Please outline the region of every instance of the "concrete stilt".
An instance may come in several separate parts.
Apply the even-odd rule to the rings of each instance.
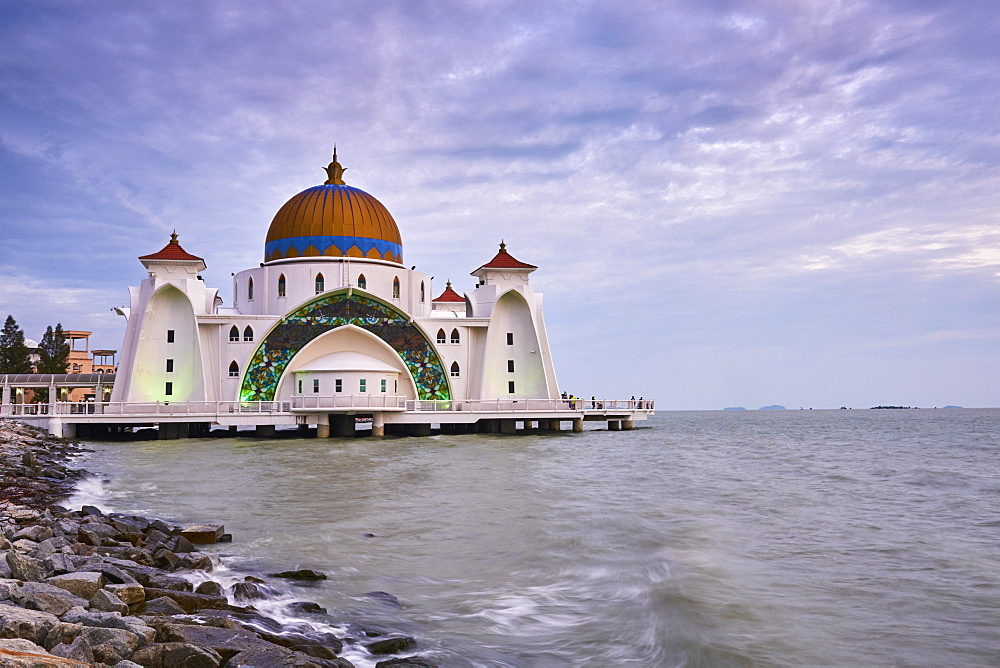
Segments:
[[[572,430],[575,432],[584,432],[584,420],[581,418],[575,418],[572,422]]]
[[[620,421],[616,420],[608,420],[608,431],[616,431],[620,430],[620,425],[621,427]]]
[[[549,430],[557,432],[561,430],[562,424],[561,426],[561,421],[557,419],[549,420]]]
[[[621,425],[623,430],[632,430],[634,427],[634,423],[632,419],[623,419]]]
[[[500,421],[500,433],[505,434],[516,434],[516,420],[505,419]]]
[[[385,434],[384,414],[378,412],[373,414],[372,429],[372,436],[377,437],[383,437]]]

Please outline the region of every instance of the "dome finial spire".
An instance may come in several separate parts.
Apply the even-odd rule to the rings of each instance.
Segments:
[[[333,157],[332,161],[325,169],[329,178],[325,183],[325,185],[345,185],[345,181],[343,179],[343,173],[347,170],[337,161],[337,154],[336,143],[334,146]]]

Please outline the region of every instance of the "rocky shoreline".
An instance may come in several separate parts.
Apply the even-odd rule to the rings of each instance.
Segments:
[[[68,498],[86,472],[70,467],[70,457],[84,450],[78,445],[15,421],[0,421],[0,665],[38,668],[80,666],[188,668],[295,666],[301,668],[354,666],[343,654],[363,657],[378,668],[419,668],[436,666],[421,656],[400,656],[412,652],[417,642],[409,636],[343,624],[347,632],[339,635],[311,627],[287,628],[254,608],[274,594],[274,580],[249,574],[227,588],[210,577],[217,562],[196,546],[230,539],[219,526],[175,527],[157,519],[112,513],[107,515],[92,505],[74,512],[55,504]],[[268,577],[298,580],[323,579],[325,575],[312,571],[285,571]],[[317,604],[302,600],[291,605],[303,613],[326,614]]]

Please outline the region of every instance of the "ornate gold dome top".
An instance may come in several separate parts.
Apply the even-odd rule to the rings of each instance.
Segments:
[[[326,168],[328,179],[325,183],[300,192],[281,207],[270,224],[265,243],[265,261],[302,257],[362,257],[402,263],[402,249],[399,231],[390,213],[376,198],[357,188],[346,185],[343,180],[344,169],[338,161],[335,148],[332,162]]]

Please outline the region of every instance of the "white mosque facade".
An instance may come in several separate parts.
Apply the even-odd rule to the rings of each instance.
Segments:
[[[513,258],[502,242],[495,256],[472,272],[477,284],[462,296],[449,285],[436,297],[430,276],[404,264],[402,242],[397,225],[385,207],[368,193],[346,184],[335,153],[326,182],[295,195],[277,212],[268,229],[262,264],[233,274],[233,306],[224,306],[216,290],[203,282],[204,260],[183,250],[175,233],[163,250],[139,258],[149,274],[130,293],[126,330],[111,402],[282,402],[305,411],[356,405],[403,405],[406,400],[447,402],[454,411],[463,401],[559,399],[560,395],[543,317],[542,296],[531,287],[529,277],[536,267]]]

